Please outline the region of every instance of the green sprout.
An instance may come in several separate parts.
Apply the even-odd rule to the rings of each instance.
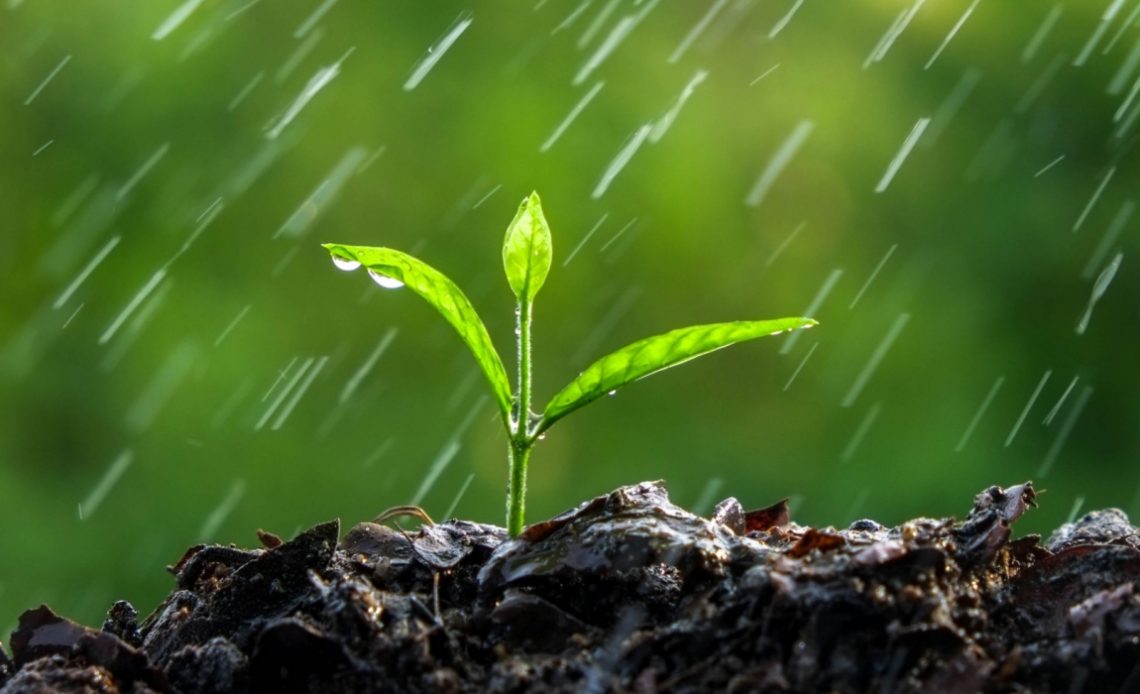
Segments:
[[[474,307],[457,285],[439,271],[409,255],[390,248],[324,244],[338,268],[349,271],[363,267],[380,286],[392,289],[406,286],[436,308],[466,343],[488,380],[509,439],[509,474],[506,524],[511,537],[519,536],[524,526],[526,475],[531,450],[547,429],[573,411],[636,380],[735,343],[815,325],[814,319],[799,317],[757,321],[738,321],[685,327],[635,342],[592,363],[551,399],[540,414],[532,413],[532,357],[531,334],[534,298],[543,285],[552,263],[551,233],[536,192],[525,198],[507,229],[502,252],[506,276],[517,302],[517,389],[512,392],[503,363]]]

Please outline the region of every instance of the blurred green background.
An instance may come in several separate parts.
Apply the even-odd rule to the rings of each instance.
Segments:
[[[663,477],[675,501],[702,513],[729,494],[754,508],[790,495],[799,522],[842,525],[866,515],[892,525],[914,515],[962,515],[981,488],[1033,479],[1049,491],[1018,531],[1047,532],[1079,509],[1113,506],[1139,512],[1140,316],[1136,205],[1140,46],[1138,2],[918,2],[541,0],[524,2],[188,1],[75,3],[4,0],[0,8],[0,288],[0,632],[40,601],[93,624],[118,597],[148,613],[173,583],[163,569],[199,540],[252,546],[259,526],[286,535],[331,516],[350,524],[416,498],[438,518],[470,479],[454,515],[502,524],[506,443],[476,366],[448,325],[412,293],[381,291],[362,275],[336,272],[320,241],[386,245],[413,252],[451,276],[471,297],[513,372],[513,302],[501,269],[500,239],[522,196],[538,189],[553,229],[556,261],[535,309],[536,397],[542,403],[592,359],[641,337],[692,323],[813,313],[820,328],[736,347],[637,384],[562,421],[534,451],[527,517],[536,521],[622,484]],[[1075,331],[1095,286],[1123,254],[1083,334]],[[607,185],[601,183],[623,150],[633,155]]]

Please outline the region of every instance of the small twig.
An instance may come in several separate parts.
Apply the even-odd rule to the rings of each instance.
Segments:
[[[383,523],[393,518],[409,516],[416,518],[425,524],[431,526],[436,524],[430,517],[421,507],[412,505],[402,505],[390,508],[378,515],[372,522],[378,524]]]
[[[433,573],[433,598],[435,614],[435,618],[438,624],[442,627],[443,623],[441,616],[439,591],[441,574],[438,571]]]
[[[437,618],[415,595],[410,595],[409,601],[413,608],[413,611],[420,615],[427,622],[434,627],[442,627]]]

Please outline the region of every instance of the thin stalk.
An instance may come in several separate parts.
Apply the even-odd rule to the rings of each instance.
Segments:
[[[525,438],[529,424],[531,393],[531,327],[533,307],[532,302],[519,302],[517,314],[518,378],[519,389],[518,398],[518,426],[515,434],[517,438]]]
[[[525,509],[526,475],[530,452],[534,439],[529,435],[532,367],[531,362],[531,323],[533,306],[531,302],[519,301],[517,313],[517,323],[518,369],[517,418],[510,433],[509,460],[510,465],[507,510],[507,526],[510,537],[517,537],[524,527]]]
[[[517,446],[513,441],[509,447],[509,457],[510,463],[507,517],[507,525],[510,538],[516,537],[523,531],[525,514],[526,473],[531,447],[528,442]]]

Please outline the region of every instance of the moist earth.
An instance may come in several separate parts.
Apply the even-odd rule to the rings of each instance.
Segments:
[[[891,528],[863,519],[844,529],[803,527],[790,520],[786,502],[750,512],[730,497],[708,519],[672,505],[661,482],[619,488],[509,539],[502,528],[456,519],[411,530],[374,523],[359,523],[341,538],[339,520],[319,524],[287,542],[260,530],[262,549],[199,544],[170,569],[177,584],[163,603],[141,622],[129,602],[114,603],[100,629],[81,626],[42,606],[25,612],[10,639],[11,657],[0,647],[0,694],[35,692],[705,692],[1137,692],[1140,683],[1140,533],[1119,509],[1097,510],[1059,528],[1044,542],[1038,535],[1011,540],[1011,526],[1037,499],[1031,483],[987,489],[977,495],[965,520],[918,518]]]

